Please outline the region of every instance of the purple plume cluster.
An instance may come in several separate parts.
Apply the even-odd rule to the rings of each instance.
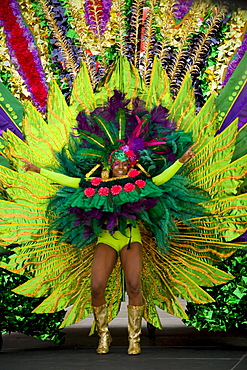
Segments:
[[[70,213],[75,215],[75,219],[74,226],[78,226],[83,223],[84,228],[84,232],[83,236],[86,237],[90,236],[93,233],[91,220],[94,219],[98,221],[98,225],[99,229],[104,228],[108,230],[113,233],[117,229],[118,225],[118,218],[122,217],[135,220],[137,218],[136,214],[141,212],[146,211],[156,206],[158,199],[156,198],[140,198],[137,202],[133,203],[127,203],[121,206],[119,211],[113,213],[109,212],[105,212],[100,209],[93,209],[89,211],[85,211],[81,208],[77,207],[70,207],[69,210]]]
[[[237,52],[235,57],[231,61],[229,64],[225,78],[223,83],[224,87],[228,81],[237,67],[241,60],[247,50],[247,32],[246,32],[242,43]]]
[[[110,12],[112,4],[112,0],[86,0],[84,5],[85,9],[85,18],[90,28],[94,33],[94,34],[98,36],[102,36],[106,30],[107,28],[107,24],[110,18]]]
[[[193,2],[193,0],[177,0],[174,5],[172,10],[175,18],[179,19],[179,20],[184,18],[184,17],[188,12]]]
[[[166,144],[166,136],[176,129],[176,124],[168,118],[168,110],[160,105],[155,107],[150,111],[147,110],[143,101],[138,98],[134,99],[131,112],[128,108],[129,101],[122,92],[115,90],[113,96],[108,101],[107,105],[102,107],[98,107],[88,116],[83,110],[77,115],[78,127],[76,127],[80,136],[80,130],[86,131],[88,135],[93,134],[103,139],[109,152],[107,155],[121,146],[122,150],[133,151],[135,159],[139,158],[141,151],[150,147],[159,149],[159,153],[165,153],[169,161],[173,161],[173,157],[168,157],[172,153],[171,146],[169,149]],[[115,142],[113,146],[105,132],[99,124],[99,116],[105,121],[103,123],[112,136],[118,138],[117,132],[120,128],[120,121],[121,121],[123,132],[122,139]],[[86,146],[91,144],[84,143]]]

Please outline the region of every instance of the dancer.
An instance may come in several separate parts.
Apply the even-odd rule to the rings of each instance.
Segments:
[[[94,303],[97,308],[97,297],[102,303],[102,286],[91,284],[91,273],[95,257],[95,249],[101,234],[111,237],[116,228],[130,242],[130,229],[141,228],[142,262],[141,286],[145,320],[157,328],[162,329],[156,307],[184,319],[188,317],[176,297],[198,304],[213,302],[212,297],[201,288],[226,283],[234,277],[212,266],[231,255],[240,245],[231,241],[247,230],[246,217],[247,200],[242,187],[246,171],[246,159],[237,157],[246,154],[241,149],[244,130],[237,134],[237,123],[233,120],[238,116],[240,125],[245,124],[243,98],[246,81],[245,25],[238,10],[230,15],[228,5],[208,1],[206,6],[199,1],[189,2],[184,8],[183,1],[162,2],[158,13],[152,3],[148,12],[145,4],[119,2],[105,5],[100,12],[90,11],[91,2],[85,2],[78,11],[68,3],[66,13],[63,2],[56,0],[56,7],[48,7],[42,2],[43,11],[21,6],[18,11],[17,0],[1,2],[0,16],[6,36],[2,38],[3,50],[10,49],[4,55],[6,62],[2,71],[3,80],[25,104],[23,121],[20,125],[23,108],[17,106],[13,99],[7,102],[7,95],[3,91],[0,103],[3,109],[3,155],[0,168],[1,188],[1,214],[0,245],[7,248],[10,243],[18,244],[9,262],[0,265],[11,272],[28,276],[28,281],[15,289],[16,293],[30,297],[46,297],[35,309],[35,313],[50,313],[71,306],[60,328],[74,324],[91,314],[91,287],[94,287]],[[110,154],[129,144],[128,140],[135,131],[137,135],[134,148],[141,155],[136,164],[136,172],[129,171],[127,178],[117,177],[117,184],[105,177],[113,162],[108,163]],[[119,257],[105,290],[109,321],[116,317],[123,295]],[[60,188],[54,181],[37,174],[23,173],[21,159],[75,178],[76,187]],[[196,157],[185,164],[184,168],[166,183],[157,186],[150,180],[178,159],[195,142]],[[33,24],[44,23],[44,13],[52,31],[48,38],[45,32],[32,33]],[[74,130],[79,111],[81,143],[72,142],[70,133]],[[51,53],[36,48],[49,44],[52,48]],[[227,72],[225,82],[222,81],[222,68]],[[50,81],[48,104],[46,104],[48,80]],[[31,102],[26,101],[26,90],[30,93]],[[136,249],[132,246],[125,253],[129,255]],[[237,51],[236,39],[243,43]],[[225,32],[226,21],[232,32]],[[44,63],[47,67],[45,74],[40,67]],[[16,70],[23,77],[16,81]],[[116,13],[121,15],[116,28]],[[214,59],[219,46],[220,58]],[[113,98],[111,106],[106,108],[108,100]],[[17,43],[15,33],[21,34]],[[131,153],[126,152],[132,163]],[[121,99],[122,93],[128,101]]]
[[[116,233],[120,232],[126,239],[121,255],[130,297],[130,306],[143,307],[143,318],[156,327],[161,328],[156,306],[182,318],[188,317],[175,297],[198,303],[212,302],[212,298],[201,287],[227,282],[233,276],[213,267],[212,263],[231,255],[240,246],[220,240],[217,216],[219,210],[222,219],[222,197],[215,196],[222,193],[221,183],[222,171],[218,163],[225,158],[220,148],[225,146],[225,136],[204,135],[208,116],[201,110],[196,117],[199,126],[191,133],[176,126],[171,113],[161,105],[148,108],[146,103],[137,96],[130,101],[121,91],[115,90],[113,94],[105,103],[91,111],[81,111],[76,119],[70,118],[68,108],[54,103],[51,107],[52,116],[57,117],[54,125],[46,123],[31,107],[25,114],[26,143],[5,134],[6,155],[15,165],[16,171],[6,168],[0,168],[4,188],[9,198],[0,204],[4,208],[3,219],[9,226],[2,229],[1,239],[7,244],[10,240],[20,245],[5,268],[16,273],[28,274],[30,279],[13,291],[28,296],[45,296],[44,301],[34,309],[35,313],[54,312],[70,306],[61,327],[65,327],[78,322],[92,313],[92,294],[94,308],[100,335],[99,352],[108,351],[110,339],[107,323],[117,315],[123,295],[119,258],[108,281],[104,296],[104,286],[109,273],[105,273],[103,282],[100,274],[102,270],[95,263],[99,251],[99,263],[105,267],[106,262],[100,258],[100,251],[106,249],[112,254],[111,267],[115,262],[117,254],[113,248],[116,243]],[[142,260],[141,281],[142,301],[138,300],[138,294],[130,294],[133,287],[131,271],[127,277],[123,254],[130,256],[138,250],[134,242],[142,243]],[[177,161],[192,143],[196,143],[196,157],[186,163],[179,173],[164,182],[162,172],[181,165]],[[30,161],[40,168],[43,164],[55,173],[42,169],[39,174],[23,173],[21,160]],[[237,202],[239,197],[225,196],[226,202]],[[140,227],[141,239],[136,239],[133,232]],[[121,162],[134,168],[124,169]],[[228,166],[223,168],[228,177]],[[237,167],[232,176],[238,176]],[[69,175],[69,184],[63,182]],[[137,291],[141,288],[138,277]],[[59,189],[58,182],[65,186]],[[178,100],[176,110],[181,106]],[[228,162],[231,170],[234,164]],[[101,242],[103,246],[96,247]],[[139,332],[135,335],[139,339]]]
[[[128,354],[132,355],[141,353],[140,342],[141,326],[143,311],[141,288],[142,248],[141,237],[138,225],[135,227],[129,227],[125,235],[116,230],[112,236],[104,226],[99,234],[93,262],[91,287],[93,311],[100,338],[97,353],[103,354],[109,352],[109,347],[112,340],[108,327],[108,323],[107,308],[105,298],[105,289],[110,275],[116,262],[118,253],[120,256],[121,262],[124,272],[126,283],[126,287],[129,299],[128,312],[128,321],[129,345]],[[118,186],[118,178],[128,177],[128,173],[132,172],[130,161],[124,151],[120,149],[111,154],[111,178],[114,183],[114,186]],[[81,178],[73,178],[42,169],[29,162],[24,161],[23,170],[39,173],[64,186],[75,187],[79,186]],[[195,156],[191,146],[172,166],[170,166],[159,175],[152,178],[154,185],[161,185],[166,182],[178,171],[181,166],[191,158]]]

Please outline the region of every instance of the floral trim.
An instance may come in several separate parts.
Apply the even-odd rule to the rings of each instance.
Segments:
[[[123,189],[120,185],[114,185],[111,189],[111,194],[113,195],[117,195],[121,193]]]
[[[126,192],[130,192],[135,190],[135,185],[132,183],[128,183],[124,185],[124,189]]]
[[[43,113],[45,113],[46,108],[48,88],[46,82],[45,74],[35,45],[33,37],[29,29],[25,24],[21,15],[17,0],[1,0],[0,5],[0,26],[3,26],[6,34],[6,38],[9,51],[13,64],[15,64],[19,73],[25,81],[27,88],[36,107]]]
[[[147,183],[143,180],[141,179],[137,180],[136,179],[135,183],[138,187],[142,189],[145,188],[146,184]]]
[[[91,197],[95,195],[96,191],[94,188],[89,187],[85,189],[84,192],[85,196],[87,197]]]
[[[110,178],[105,180],[104,180],[100,177],[96,177],[90,180],[91,185],[97,188],[100,184],[104,183],[104,186],[111,188],[112,186],[112,182],[116,182],[121,185],[124,186],[126,182],[132,181],[133,180],[137,177],[144,179],[148,176],[144,173],[136,169],[131,169],[128,173],[128,174],[123,176]],[[84,187],[88,186],[88,183],[89,179],[83,178],[82,178],[80,183],[80,187]]]
[[[110,191],[108,187],[100,187],[98,190],[98,194],[101,196],[108,196]]]
[[[100,185],[101,181],[102,183],[102,178],[98,177],[96,177],[91,180],[91,184],[94,186],[96,186]]]
[[[140,173],[141,172],[135,169],[132,169],[128,174],[129,177],[132,178],[137,177]]]
[[[135,169],[132,169],[126,178],[118,180],[118,178],[113,182],[118,181],[118,183],[113,185],[110,183],[109,185],[106,183],[99,177],[97,177],[91,180],[91,184],[96,188],[88,187],[84,190],[84,195],[87,197],[92,197],[97,193],[101,196],[116,195],[120,194],[123,190],[128,193],[129,192],[139,189],[144,189],[146,185],[146,181],[140,178],[136,180],[135,177],[140,176],[144,177],[144,175],[140,173],[141,172]],[[104,183],[105,186],[100,186],[100,185],[103,181]],[[82,188],[84,184],[84,182],[83,181],[81,184]],[[125,180],[124,182],[120,180]],[[120,186],[119,182],[121,182]]]

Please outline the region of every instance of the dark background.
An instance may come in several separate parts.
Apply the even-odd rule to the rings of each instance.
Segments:
[[[234,4],[243,9],[247,10],[247,0],[235,0],[234,2],[234,0],[230,2],[230,4]]]

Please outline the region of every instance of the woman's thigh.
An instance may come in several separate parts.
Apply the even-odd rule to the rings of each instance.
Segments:
[[[138,285],[140,281],[141,272],[142,268],[142,244],[138,242],[134,242],[130,244],[130,248],[128,250],[128,246],[126,246],[121,250],[120,255],[122,265],[124,272],[127,285],[131,283],[131,284]]]
[[[115,265],[117,257],[117,253],[113,248],[108,245],[101,243],[99,243],[96,248],[92,268],[92,285],[95,286],[100,286],[105,287],[107,283],[109,277]]]

